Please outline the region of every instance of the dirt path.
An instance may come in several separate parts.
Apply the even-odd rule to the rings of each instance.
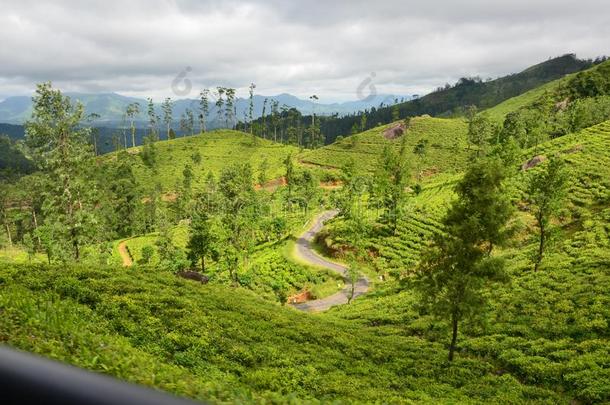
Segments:
[[[300,259],[314,266],[324,267],[342,275],[345,279],[346,278],[347,266],[331,262],[318,255],[311,247],[311,242],[319,231],[323,228],[324,222],[334,217],[338,214],[338,210],[329,210],[319,215],[308,230],[300,236],[295,245],[295,255]],[[346,279],[346,287],[342,290],[328,297],[321,299],[293,305],[297,309],[310,312],[318,312],[327,310],[333,306],[338,305],[346,304],[352,287]],[[369,287],[369,281],[366,277],[362,276],[355,285],[354,298],[366,293]]]
[[[119,243],[118,247],[118,251],[121,257],[123,262],[123,266],[128,267],[132,266],[133,262],[129,253],[127,249],[126,241],[123,241]]]

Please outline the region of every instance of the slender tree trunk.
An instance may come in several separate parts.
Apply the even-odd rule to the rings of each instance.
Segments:
[[[542,220],[540,219],[539,218],[540,236],[538,251],[534,268],[534,272],[538,271],[540,265],[543,258],[545,243],[546,235],[546,231],[545,226]]]
[[[133,122],[132,120],[131,127],[131,131],[132,143],[132,147],[134,147],[134,149],[136,145],[135,140],[135,127]]]
[[[448,360],[452,362],[454,358],[454,354],[456,347],[458,328],[458,319],[457,314],[453,313],[452,316],[452,338],[449,350]]]
[[[34,227],[35,231],[38,230],[38,225],[36,212],[34,206],[33,202],[32,205],[32,212]],[[37,235],[37,238],[39,246],[43,244],[42,243],[39,235]]]

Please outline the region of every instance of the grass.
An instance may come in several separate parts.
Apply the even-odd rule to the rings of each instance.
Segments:
[[[411,128],[406,132],[408,157],[414,171],[419,166],[422,170],[430,173],[443,172],[457,172],[464,169],[467,158],[466,144],[467,126],[463,119],[445,119],[423,116],[413,118],[411,122]],[[362,133],[354,135],[324,147],[302,153],[297,157],[304,166],[315,166],[329,170],[342,168],[352,158],[356,164],[356,168],[364,172],[374,172],[378,160],[385,146],[389,145],[396,148],[400,147],[401,139],[388,140],[383,135],[384,130],[397,124],[390,124],[371,129]],[[420,162],[418,157],[412,153],[415,146],[422,139],[426,139],[428,143],[428,151],[425,158]]]
[[[191,165],[195,175],[194,188],[200,188],[210,171],[217,176],[222,169],[232,164],[245,163],[251,163],[256,180],[258,177],[260,165],[266,159],[268,163],[267,178],[274,179],[284,175],[283,160],[290,154],[298,153],[298,148],[258,138],[254,144],[251,136],[242,132],[230,130],[217,130],[207,133],[165,141],[160,141],[156,143],[158,155],[158,175],[151,175],[150,171],[136,156],[141,152],[142,147],[131,148],[127,151],[134,156],[134,171],[138,180],[145,185],[151,187],[158,181],[161,185],[164,191],[174,190],[183,177],[182,171],[187,164]],[[201,163],[197,164],[193,159],[193,155],[198,153],[201,157]]]

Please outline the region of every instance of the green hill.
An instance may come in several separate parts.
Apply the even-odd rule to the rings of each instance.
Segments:
[[[579,72],[592,66],[592,62],[578,59],[572,54],[562,56],[548,60],[530,67],[518,73],[512,74],[492,80],[483,80],[479,77],[466,77],[461,79],[453,86],[448,84],[420,98],[391,106],[370,109],[367,113],[367,121],[374,126],[392,122],[396,109],[400,119],[427,114],[434,116],[450,116],[462,114],[464,108],[471,105],[475,105],[480,109],[489,108],[511,98],[572,73]],[[334,142],[337,136],[345,136],[350,134],[353,127],[360,125],[362,115],[358,114],[334,119],[321,119],[322,132],[326,135],[327,142]],[[311,121],[309,117],[305,117],[305,122]]]
[[[431,402],[476,403],[511,403],[558,402],[562,396],[528,383],[523,383],[510,375],[497,376],[495,366],[481,358],[464,358],[447,368],[444,346],[415,336],[381,335],[374,328],[324,315],[309,315],[262,301],[247,291],[185,281],[165,272],[109,268],[51,267],[42,265],[21,267],[3,266],[0,272],[0,330],[11,332],[0,334],[0,342],[90,369],[194,398],[227,403],[313,403],[337,401],[343,403],[385,402],[390,403]]]
[[[484,111],[491,118],[497,121],[501,122],[508,113],[530,106],[540,100],[543,96],[548,95],[555,102],[559,102],[567,98],[571,101],[579,98],[599,96],[604,94],[610,91],[603,82],[610,82],[610,61],[606,61],[590,68],[577,73],[570,74],[535,88],[517,96],[511,98]],[[583,83],[588,83],[593,85],[593,91],[583,91],[582,86]]]
[[[537,154],[545,155],[560,154],[567,161],[571,176],[569,198],[559,224],[560,228],[554,239],[553,246],[539,272],[532,272],[531,259],[536,249],[536,241],[530,237],[533,218],[526,204],[517,204],[522,207],[518,215],[520,231],[512,245],[499,253],[507,262],[512,282],[490,292],[491,304],[490,311],[481,325],[472,326],[464,333],[462,355],[485,356],[502,370],[526,382],[535,382],[550,389],[565,392],[584,402],[602,402],[610,400],[610,387],[605,383],[610,375],[610,350],[609,339],[610,299],[607,293],[610,289],[610,166],[610,120],[593,127],[542,144],[537,151],[531,149],[523,152],[523,162]],[[369,238],[367,247],[377,259],[377,270],[381,272],[394,271],[409,274],[419,259],[420,252],[434,233],[442,232],[440,221],[453,194],[452,188],[456,178],[442,179],[425,187],[421,194],[412,198],[395,235],[379,234]],[[420,316],[417,309],[418,300],[408,279],[401,285],[391,282],[374,294],[367,296],[348,307],[337,308],[333,311],[337,316],[365,325],[378,325],[379,333],[402,335],[423,335],[432,340],[443,340],[447,334],[435,332],[434,319]],[[350,236],[338,219],[329,229],[327,239],[338,250],[341,244],[349,244]],[[522,200],[527,178],[541,168],[537,167],[525,172],[521,171],[511,180],[514,200],[518,202]]]
[[[407,145],[408,157],[413,163],[413,170],[417,164],[423,171],[428,173],[461,171],[465,164],[467,156],[466,146],[467,124],[463,119],[446,119],[423,116],[412,118],[410,127],[405,133]],[[383,149],[387,144],[399,149],[402,138],[389,139],[383,136],[385,130],[399,124],[395,123],[374,128],[338,141],[330,145],[303,153],[298,156],[300,162],[305,165],[315,165],[323,168],[334,169],[342,167],[352,158],[360,170],[370,172],[374,170]],[[427,154],[421,161],[412,152],[415,146],[421,140],[427,140]]]
[[[142,152],[142,147],[131,148],[126,151],[133,157],[135,175],[144,185],[150,185],[158,181],[165,191],[172,190],[181,179],[183,170],[187,164],[191,165],[195,174],[194,186],[198,187],[203,183],[208,172],[218,175],[222,168],[238,163],[250,163],[257,179],[261,163],[266,160],[268,164],[266,176],[269,179],[277,178],[284,174],[283,167],[283,162],[288,155],[298,153],[298,148],[291,146],[278,144],[271,141],[257,138],[255,143],[250,135],[241,132],[230,130],[216,130],[208,133],[166,141],[155,142],[158,159],[158,174],[153,176],[150,171],[137,156]],[[200,163],[197,163],[198,159],[195,155],[199,155]]]

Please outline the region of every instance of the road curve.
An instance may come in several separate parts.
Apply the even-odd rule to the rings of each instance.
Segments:
[[[342,290],[332,295],[322,299],[314,300],[299,304],[294,304],[293,307],[299,310],[310,312],[319,312],[327,310],[333,306],[338,305],[347,304],[351,289],[351,286],[346,278],[347,266],[329,261],[320,256],[312,249],[311,244],[316,234],[323,228],[324,222],[334,217],[338,214],[338,210],[330,210],[324,212],[314,219],[313,223],[308,230],[301,235],[296,242],[295,247],[295,254],[297,258],[313,266],[324,267],[342,275],[346,281],[346,287]],[[365,276],[361,276],[355,285],[354,298],[366,293],[369,287],[369,281]]]

